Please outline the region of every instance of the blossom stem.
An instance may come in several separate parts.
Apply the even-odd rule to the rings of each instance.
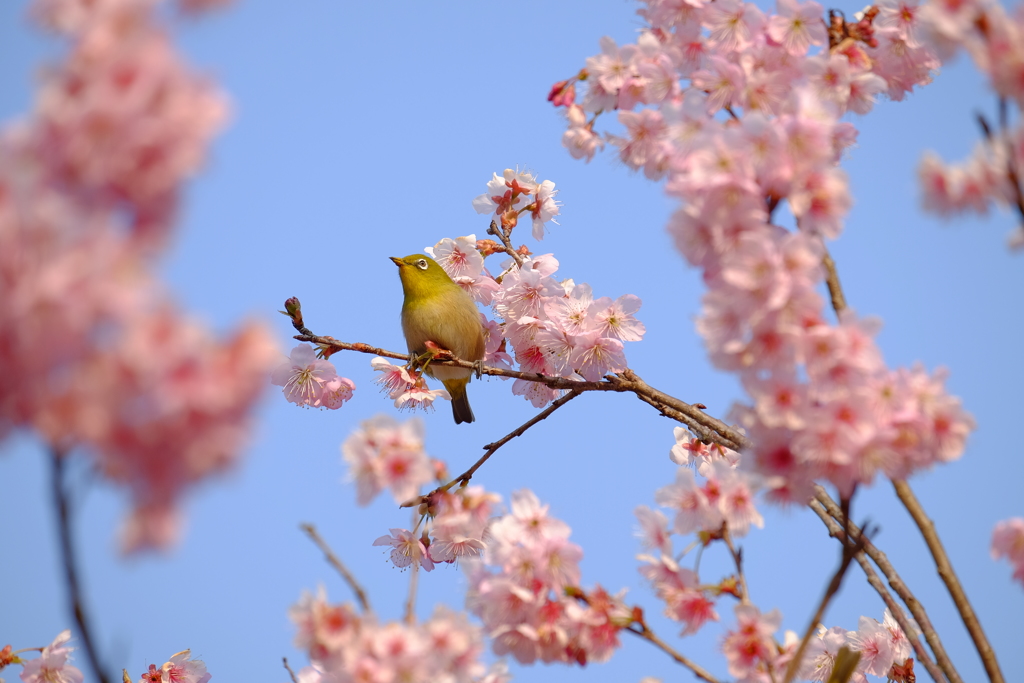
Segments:
[[[372,612],[366,593],[354,576],[342,562],[318,533],[314,525],[307,523],[300,524],[300,529],[305,532],[324,554],[328,562],[335,568],[352,590],[364,613]]]
[[[418,583],[419,565],[414,563],[411,572],[408,594],[405,607],[404,619],[406,624],[411,627],[416,623],[415,611],[415,606]]]
[[[674,649],[662,640],[647,626],[642,619],[632,624],[638,628],[628,627],[624,630],[650,642],[667,654],[678,663],[689,669],[700,679],[709,683],[719,683],[717,679],[709,672]]]
[[[863,550],[875,563],[888,580],[890,586],[905,604],[921,630],[935,657],[937,663],[950,683],[963,683],[962,679],[948,656],[934,627],[923,606],[905,584],[885,554],[876,547],[869,539],[865,539]],[[839,506],[821,486],[815,486],[815,498],[841,527],[846,528],[846,521]],[[852,533],[860,533],[855,524],[850,523],[849,527]]]
[[[88,660],[99,683],[110,683],[105,668],[102,666],[85,611],[79,579],[71,527],[71,512],[64,481],[65,453],[57,448],[51,448],[52,472],[52,488],[57,512],[60,540],[60,545],[69,601]]]
[[[741,604],[751,604],[748,587],[743,568],[742,554],[742,550],[737,550],[728,529],[728,525],[726,523],[723,527],[723,532],[722,536],[732,556],[737,572],[738,578],[742,592]]]
[[[932,659],[924,645],[915,633],[915,629],[910,624],[903,609],[892,596],[871,564],[863,550],[856,553],[855,558],[864,572],[869,584],[876,590],[913,647],[918,662],[925,668],[936,683],[943,683],[947,680],[945,676]],[[819,517],[829,530],[830,536],[838,539],[842,542],[845,537],[845,533],[842,527],[831,517],[819,501],[815,500],[809,504],[810,509]]]
[[[918,500],[905,480],[893,480],[897,495],[910,514],[920,531],[934,559],[938,574],[946,586],[979,654],[990,680],[994,683],[1003,683],[1004,679],[994,652],[958,579],[935,529],[934,523],[928,518]]]

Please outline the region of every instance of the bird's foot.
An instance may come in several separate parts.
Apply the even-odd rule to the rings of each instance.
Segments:
[[[483,372],[484,364],[483,360],[481,359],[473,362],[474,368],[475,376],[477,380],[481,380]]]
[[[433,341],[428,340],[423,343],[427,350],[424,355],[429,355],[431,360],[452,360],[456,357],[452,352],[441,347]]]

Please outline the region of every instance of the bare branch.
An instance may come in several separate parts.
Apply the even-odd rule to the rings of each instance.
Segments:
[[[339,573],[352,590],[364,613],[372,612],[366,593],[353,575],[335,554],[318,533],[313,524],[304,523],[299,526],[320,549],[324,554],[327,560]]]
[[[792,683],[800,668],[804,653],[818,625],[822,620],[828,606],[833,598],[837,595],[850,564],[856,555],[862,551],[864,542],[867,538],[866,532],[858,532],[854,534],[843,533],[842,542],[841,563],[833,575],[805,632],[797,649],[787,667],[783,683]]]
[[[868,582],[880,596],[912,645],[918,660],[936,683],[942,683],[947,680],[944,674],[933,661],[908,620],[902,607],[897,603],[883,583],[862,549],[854,556],[864,572]],[[814,500],[809,505],[810,509],[821,519],[828,529],[831,536],[845,542],[845,531],[827,512],[820,502]]]
[[[1003,683],[1004,679],[994,652],[958,579],[935,529],[934,524],[927,516],[907,482],[902,480],[894,480],[893,483],[898,497],[907,509],[920,531],[933,557],[939,575],[948,589],[977,650],[990,680],[994,683]]]
[[[65,453],[55,448],[51,450],[52,472],[52,490],[57,512],[61,552],[70,607],[78,627],[79,635],[91,667],[99,683],[109,683],[109,678],[101,661],[89,624],[84,605],[79,579],[71,526],[71,513],[64,482]]]
[[[624,630],[637,636],[651,643],[667,654],[678,663],[689,669],[700,679],[708,683],[718,683],[717,679],[709,672],[671,647],[657,636],[646,624],[641,615],[639,620],[635,620],[633,625],[638,628],[628,627]]]
[[[905,604],[921,630],[935,657],[937,663],[950,683],[964,683],[947,654],[942,643],[923,606],[905,584],[888,559],[884,552],[880,551],[869,539],[864,540],[864,551],[875,563],[888,581],[890,586]],[[821,486],[815,486],[815,498],[838,523],[842,527],[846,527],[847,523],[839,506]],[[852,534],[859,534],[859,529],[852,523],[848,524]]]

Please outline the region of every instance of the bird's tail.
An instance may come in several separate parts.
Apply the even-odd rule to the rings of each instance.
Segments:
[[[467,377],[463,378],[455,378],[442,381],[445,387],[451,396],[454,419],[457,425],[464,422],[469,423],[475,422],[475,418],[469,403],[466,388],[470,378]]]

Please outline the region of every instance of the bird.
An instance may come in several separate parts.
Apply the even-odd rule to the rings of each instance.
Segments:
[[[485,355],[485,333],[480,314],[472,298],[459,285],[454,282],[437,262],[424,254],[413,254],[403,258],[389,257],[398,267],[404,293],[401,321],[410,356],[421,356],[431,348],[428,344],[450,351],[459,359],[473,362],[482,361]],[[433,366],[429,364],[423,370],[430,376],[441,380],[451,397],[454,419],[457,424],[474,422],[475,418],[467,397],[466,386],[472,378],[473,370],[456,367]]]

